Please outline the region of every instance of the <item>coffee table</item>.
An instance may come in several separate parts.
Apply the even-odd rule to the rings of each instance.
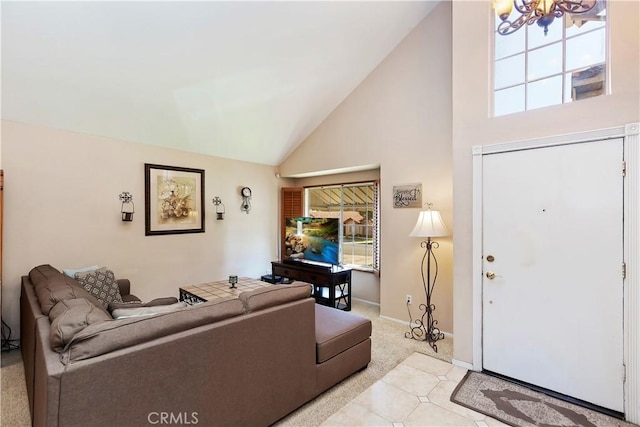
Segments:
[[[240,293],[268,286],[275,286],[270,283],[256,279],[244,277],[239,277],[235,288],[230,288],[231,284],[226,280],[217,281],[204,283],[196,285],[190,285],[179,288],[179,299],[190,305],[200,304],[214,299],[232,297],[237,297]]]

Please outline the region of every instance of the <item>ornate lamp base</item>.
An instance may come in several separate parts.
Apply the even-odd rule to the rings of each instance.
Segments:
[[[426,341],[437,354],[438,350],[436,342],[444,338],[444,333],[441,332],[437,326],[438,321],[434,319],[432,314],[435,309],[435,305],[431,304],[428,306],[424,304],[420,304],[419,309],[424,312],[420,319],[416,319],[410,323],[410,331],[405,333],[405,337],[417,340]],[[410,310],[409,312],[410,318],[411,318]],[[427,317],[426,322],[425,321],[425,316]]]
[[[410,321],[409,325],[410,332],[405,333],[405,337],[417,340],[427,341],[433,350],[437,353],[437,347],[436,342],[444,338],[444,334],[437,328],[438,321],[434,319],[433,314],[435,310],[435,305],[431,303],[431,298],[438,272],[438,265],[433,250],[439,247],[438,243],[433,241],[429,238],[421,243],[421,247],[426,248],[421,265],[421,270],[426,299],[426,304],[420,304],[419,309],[424,312],[420,318],[411,321],[412,317],[408,303],[407,305]],[[433,283],[431,280],[431,259],[434,263],[434,272]],[[425,261],[426,259],[427,270],[425,276]]]

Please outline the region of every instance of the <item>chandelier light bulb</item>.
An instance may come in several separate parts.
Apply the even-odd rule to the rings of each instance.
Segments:
[[[511,13],[513,8],[513,0],[494,0],[493,5],[494,8],[498,17],[503,21],[507,20]]]

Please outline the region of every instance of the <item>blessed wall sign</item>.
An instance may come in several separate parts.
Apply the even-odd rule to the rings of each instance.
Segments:
[[[422,208],[422,184],[417,183],[415,184],[409,184],[393,187],[393,198],[394,208]]]

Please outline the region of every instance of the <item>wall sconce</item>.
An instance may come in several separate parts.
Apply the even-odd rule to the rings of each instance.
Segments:
[[[131,222],[133,218],[134,210],[134,204],[132,200],[132,194],[128,192],[124,192],[119,195],[119,198],[122,202],[121,210],[122,216],[122,221]]]
[[[225,207],[220,197],[217,196],[213,198],[212,202],[216,207],[216,219],[219,220],[223,220],[224,218],[225,211]]]

